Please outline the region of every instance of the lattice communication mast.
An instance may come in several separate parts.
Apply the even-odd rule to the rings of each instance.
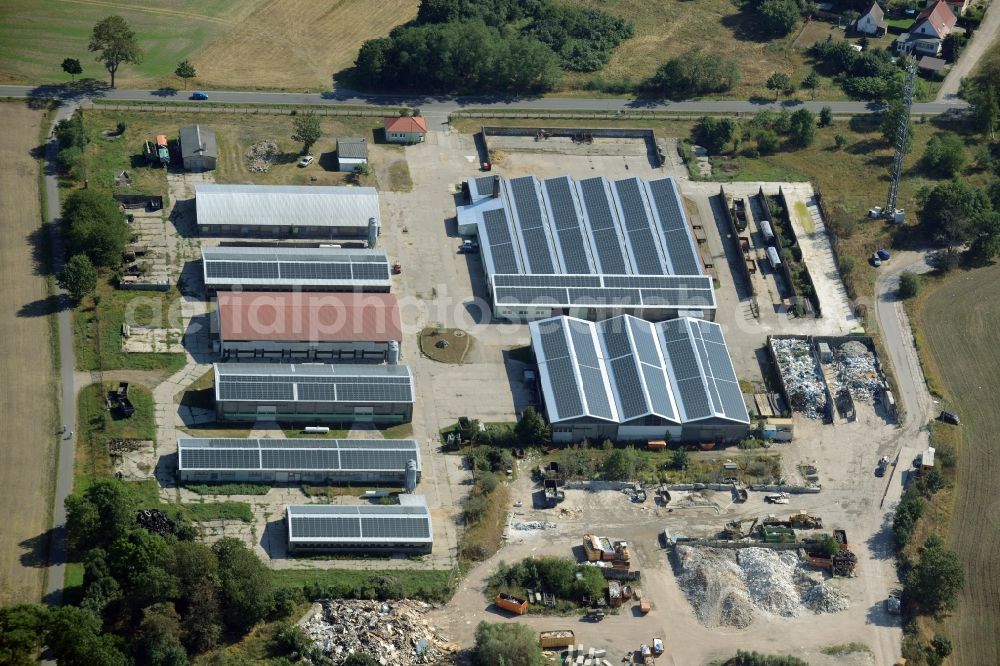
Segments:
[[[886,206],[883,210],[883,216],[889,219],[895,219],[898,190],[903,168],[903,162],[908,141],[910,118],[915,85],[916,67],[913,58],[907,58],[908,61],[903,91],[903,112],[900,117],[896,133],[895,154]]]

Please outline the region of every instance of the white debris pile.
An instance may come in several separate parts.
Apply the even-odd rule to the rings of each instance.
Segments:
[[[837,379],[839,384],[846,387],[853,399],[868,402],[881,391],[882,382],[877,371],[875,355],[862,343],[857,341],[848,341],[840,346],[836,354],[837,368]]]
[[[534,521],[527,522],[521,522],[514,524],[514,529],[524,531],[551,529],[556,529],[557,524],[552,522]]]
[[[750,598],[757,608],[773,615],[793,617],[801,613],[802,607],[798,589],[795,583],[795,575],[799,564],[797,555],[788,551],[777,551],[760,548],[746,548],[738,551],[737,559],[744,573]]]
[[[341,664],[353,653],[366,654],[385,666],[404,666],[442,663],[446,655],[455,651],[456,646],[445,639],[422,617],[431,607],[423,602],[407,600],[389,602],[330,599],[314,604],[314,613],[300,624],[307,635],[336,664]]]
[[[680,562],[678,582],[693,607],[700,622],[709,627],[720,626],[749,627],[758,614],[785,617],[794,617],[808,613],[835,613],[849,608],[848,598],[841,592],[810,576],[793,551],[780,551],[764,548],[724,549],[678,545],[677,552]]]
[[[681,566],[677,581],[693,607],[700,622],[709,627],[719,626],[748,627],[754,619],[754,610],[747,589],[744,573],[737,563],[734,551],[719,549],[678,546],[677,551]]]
[[[826,395],[823,379],[807,341],[793,338],[772,338],[771,343],[792,409],[802,412],[807,418],[820,418],[824,414],[826,406]]]
[[[267,173],[272,165],[276,162],[280,154],[277,145],[270,141],[261,141],[251,146],[247,151],[245,155],[247,162],[248,171]]]

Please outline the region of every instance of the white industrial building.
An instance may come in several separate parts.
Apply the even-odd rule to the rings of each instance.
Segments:
[[[725,443],[739,440],[747,436],[750,420],[720,325],[688,317],[653,323],[627,315],[596,322],[563,316],[529,323],[532,347],[538,365],[540,386],[554,442],[589,440],[643,441],[658,440]]]
[[[289,554],[308,553],[362,553],[381,554],[400,553],[416,555],[432,553],[433,533],[430,513],[423,495],[399,495],[399,505],[348,505],[326,504],[286,505],[286,522],[288,534],[288,550]]]
[[[374,248],[381,218],[377,191],[371,187],[203,184],[195,187],[198,229],[201,234],[234,237],[298,238],[364,241]]]
[[[564,176],[541,181],[530,175],[507,180],[495,175],[467,180],[463,187],[468,202],[457,208],[459,234],[477,236],[495,317],[507,321],[529,321],[561,314],[596,320],[619,314],[633,314],[653,321],[686,315],[713,320],[716,304],[712,278],[706,275],[677,185],[672,178],[649,181],[633,178],[610,181],[600,176],[576,181]]]
[[[418,442],[411,439],[393,440],[367,439],[361,440],[317,438],[270,438],[266,439],[226,438],[192,438],[182,437],[177,439],[178,451],[178,475],[181,482],[208,482],[294,483],[382,485],[402,487],[411,492],[420,480],[422,469]]]

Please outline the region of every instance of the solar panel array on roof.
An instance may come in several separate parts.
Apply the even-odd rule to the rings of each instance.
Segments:
[[[501,182],[499,197],[473,198],[473,203],[460,207],[459,217],[463,224],[478,227],[488,279],[524,275],[548,277],[589,275],[622,278],[704,277],[694,240],[683,211],[679,192],[671,178],[648,182],[634,177],[611,182],[600,176],[575,181],[565,176],[539,181],[530,175]],[[640,283],[588,285],[598,291],[586,292],[562,291],[577,286],[562,282],[491,283],[494,303],[506,306],[570,307],[575,306],[676,309],[716,308],[714,296],[704,280],[697,279],[686,284],[682,280],[669,285]],[[481,179],[470,180],[470,191],[487,185]],[[611,292],[614,287],[630,290],[644,288],[656,291]],[[486,177],[492,189],[493,177]]]
[[[384,403],[413,403],[413,389],[412,378],[406,366],[344,365],[305,364],[294,365],[215,364],[216,401],[283,402],[301,401],[316,402],[383,404]]]
[[[335,287],[377,286],[387,288],[392,284],[388,256],[381,250],[330,248],[270,248],[248,247],[218,247],[202,246],[205,284],[210,287],[242,285],[247,286],[274,286],[327,285]]]
[[[595,323],[564,316],[532,322],[529,327],[539,368],[542,389],[551,422],[556,423],[586,416],[624,423],[653,415],[670,422],[681,423],[712,417],[745,424],[749,421],[726,345],[719,325],[685,317],[656,325],[626,314]]]
[[[418,474],[421,468],[421,458],[418,443],[414,440],[280,439],[202,438],[178,438],[178,468],[182,471],[202,470],[209,471],[242,470],[275,471],[361,471],[398,472],[403,476],[408,461],[412,460],[416,463]]]
[[[289,543],[294,546],[298,542],[322,542],[335,548],[338,543],[347,546],[363,546],[366,541],[378,545],[399,544],[403,545],[427,544],[432,541],[432,526],[429,512],[422,496],[400,496],[414,498],[419,505],[356,506],[352,505],[286,505],[289,534]]]
[[[553,307],[566,307],[573,306],[659,308],[680,307],[695,309],[715,308],[714,290],[710,276],[693,277],[668,275],[648,276],[626,275],[597,275],[589,276],[567,275],[524,275],[498,274],[492,276],[492,290],[497,304],[526,304]]]

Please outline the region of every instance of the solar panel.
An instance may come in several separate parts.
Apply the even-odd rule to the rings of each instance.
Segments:
[[[190,449],[179,451],[179,467],[183,469],[258,469],[260,465],[259,452],[255,450],[237,449]]]
[[[347,263],[320,263],[316,262],[304,263],[282,262],[278,264],[279,270],[279,278],[287,280],[350,280],[352,276],[351,265]]]
[[[360,521],[355,517],[343,517],[321,516],[297,517],[292,516],[291,521],[291,532],[290,537],[297,539],[322,538],[358,538],[362,536]]]
[[[645,201],[641,192],[640,183],[638,177],[616,181],[613,186],[622,206],[623,219],[623,227],[629,232],[637,229],[650,228],[649,220],[645,207]]]
[[[279,277],[278,265],[274,264],[255,262],[246,263],[242,262],[226,262],[210,261],[206,266],[206,273],[209,278],[246,279],[275,279]]]
[[[688,227],[679,196],[670,178],[647,182],[647,187],[659,218],[672,273],[682,275],[695,275],[702,274],[701,265],[697,258],[690,231]]]
[[[572,360],[568,357],[546,362],[546,364],[552,385],[553,396],[556,404],[556,411],[561,419],[570,418],[584,414],[583,406],[577,388],[577,381],[574,373]]]
[[[553,324],[541,325],[537,330],[541,344],[544,357],[547,360],[551,360],[570,356],[569,348],[565,336],[565,329],[561,326]]]
[[[610,403],[610,399],[606,389],[601,371],[597,368],[582,366],[580,368],[581,383],[589,412],[595,416],[607,419],[614,419]]]
[[[582,232],[577,228],[568,228],[557,232],[557,239],[562,253],[563,263],[566,271],[572,273],[588,273],[593,272],[594,266]]]
[[[641,306],[641,298],[638,290],[618,289],[569,289],[569,305],[576,305],[603,306],[610,307]]]
[[[229,381],[225,381],[219,385],[219,398],[226,401],[267,401],[271,400],[278,401],[292,401],[294,397],[291,384],[273,382],[264,382],[248,383]]]
[[[694,277],[667,275],[604,275],[603,280],[604,285],[610,287],[665,289],[678,289],[682,288],[693,289],[704,289],[712,287],[711,279],[707,276]]]
[[[353,280],[386,280],[390,279],[389,267],[387,263],[355,263],[350,266]]]
[[[599,177],[577,181],[580,190],[591,228],[595,231],[603,229],[615,229],[615,218],[609,202],[604,179]]]
[[[678,381],[677,384],[681,399],[683,403],[685,412],[688,419],[700,418],[712,415],[712,410],[701,377],[692,378]]]
[[[518,288],[504,287],[495,289],[495,302],[499,305],[530,305],[534,304],[541,305],[567,305],[569,301],[566,289],[550,288]]]
[[[521,234],[528,264],[529,273],[540,274],[554,274],[556,270],[549,244],[548,237],[542,227],[531,229],[522,229]]]
[[[298,400],[303,401],[311,401],[334,402],[338,400],[336,385],[332,383],[298,383]]]
[[[568,325],[575,352],[578,362],[582,365],[594,368],[599,367],[598,355],[594,345],[596,340],[592,337],[591,328],[584,322],[573,320],[568,320]]]
[[[573,228],[579,229],[580,221],[578,215],[571,180],[567,177],[561,177],[544,180],[544,188],[550,203],[553,213],[553,218],[554,227],[558,230]]]
[[[663,368],[641,363],[641,370],[653,411],[664,417],[676,420],[676,415],[670,401],[669,390]]]
[[[619,317],[614,317],[606,320],[597,324],[604,342],[605,347],[608,358],[617,358],[631,353],[631,345],[625,328],[624,319]]]
[[[592,231],[592,238],[597,254],[601,272],[613,274],[624,274],[629,272],[622,249],[617,231],[614,227],[606,229]]]
[[[706,307],[712,304],[711,292],[704,290],[672,290],[642,289],[641,294],[643,304],[647,306],[692,307]]]
[[[261,467],[265,469],[303,470],[336,470],[340,468],[339,456],[337,450],[286,450],[268,449],[260,451]]]
[[[658,346],[652,330],[652,326],[647,322],[629,317],[628,321],[632,334],[633,341],[640,361],[656,366],[659,366],[661,362],[658,351]]]
[[[592,275],[498,275],[494,275],[494,285],[499,286],[524,287],[591,287],[598,288],[602,286],[600,277]]]
[[[408,385],[395,385],[349,383],[337,385],[337,400],[343,402],[412,402],[412,395]]]
[[[364,538],[397,540],[418,539],[424,539],[430,537],[429,524],[425,518],[380,517],[360,518],[361,531]]]
[[[410,451],[382,451],[360,450],[341,450],[340,455],[341,467],[346,470],[405,470],[407,461],[414,458],[414,453]]]
[[[538,201],[538,194],[535,180],[531,175],[512,179],[509,182],[521,229],[532,229],[544,226],[541,208]]]
[[[496,272],[501,273],[521,273],[521,268],[517,259],[507,221],[506,215],[503,209],[496,209],[483,212],[483,219],[489,242],[489,250]]]
[[[661,275],[667,272],[664,264],[660,256],[656,241],[653,234],[649,229],[645,228],[629,232],[629,243],[631,247],[636,272],[645,275]]]
[[[615,386],[618,392],[620,414],[623,421],[631,420],[649,411],[647,402],[643,393],[642,384],[633,358],[626,356],[610,362]]]

